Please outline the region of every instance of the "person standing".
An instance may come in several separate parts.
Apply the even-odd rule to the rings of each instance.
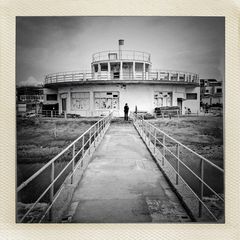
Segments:
[[[127,104],[127,102],[124,107],[124,120],[127,121],[128,121],[128,114],[129,108]]]

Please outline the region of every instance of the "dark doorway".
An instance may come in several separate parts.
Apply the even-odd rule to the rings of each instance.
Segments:
[[[66,98],[63,98],[62,101],[62,111],[63,113],[66,112]]]
[[[180,109],[180,114],[182,114],[182,98],[177,98],[177,105]]]

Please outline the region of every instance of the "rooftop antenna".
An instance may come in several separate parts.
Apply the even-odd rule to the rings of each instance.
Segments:
[[[119,39],[119,59],[122,59],[122,47],[124,44],[124,40],[123,39]]]

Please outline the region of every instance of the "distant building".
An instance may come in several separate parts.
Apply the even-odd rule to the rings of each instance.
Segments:
[[[45,78],[44,91],[44,106],[50,108],[58,104],[60,113],[78,114],[82,116],[100,116],[112,111],[115,116],[123,116],[125,103],[128,103],[130,111],[134,111],[137,105],[137,110],[153,113],[155,107],[172,106],[179,106],[183,114],[185,108],[190,109],[192,113],[196,113],[200,111],[200,91],[199,78],[198,74],[188,72],[169,70],[152,70],[151,55],[148,53],[132,50],[122,50],[123,40],[119,40],[119,49],[112,51],[106,51],[95,53],[92,57],[91,70],[87,71],[68,72],[48,74]]]
[[[43,93],[43,87],[41,86],[20,86],[22,87],[17,87],[16,91],[17,95],[16,97],[17,103],[17,113],[18,115],[22,115],[26,113],[27,112],[38,112],[41,110],[41,106],[43,103],[44,96]]]
[[[216,105],[220,106],[223,102],[223,89],[222,82],[218,81],[215,79],[200,79],[200,96],[201,102],[203,105],[208,104],[209,106]]]

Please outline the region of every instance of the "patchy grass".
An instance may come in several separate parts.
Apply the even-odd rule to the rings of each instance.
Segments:
[[[88,129],[92,125],[99,119],[96,118],[84,119],[56,119],[52,120],[26,119],[17,119],[17,163],[24,163],[47,162],[52,158]]]
[[[177,118],[167,119],[148,120],[152,123],[166,133],[190,148],[208,159],[215,162],[223,162],[223,118],[214,116],[201,116],[197,117],[185,117],[178,120]]]

